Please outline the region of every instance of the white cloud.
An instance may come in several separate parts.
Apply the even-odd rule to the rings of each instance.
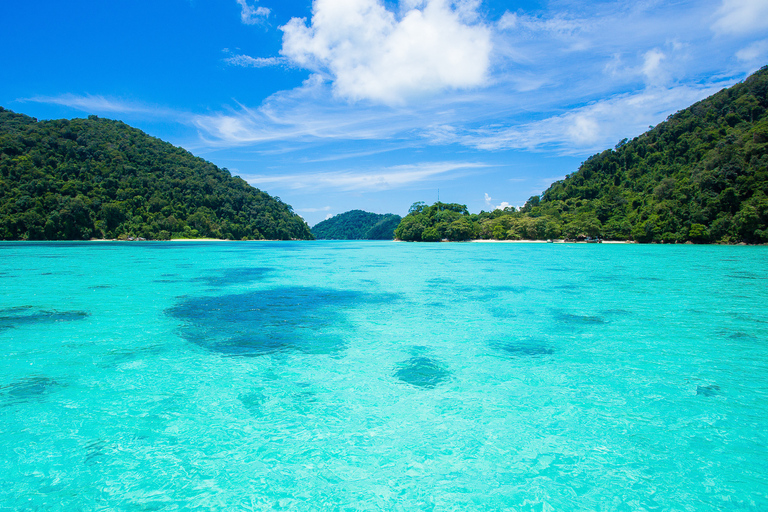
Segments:
[[[613,146],[620,138],[636,135],[711,91],[744,78],[739,67],[722,64],[722,58],[739,52],[742,61],[757,54],[762,47],[715,38],[706,22],[722,0],[707,0],[702,3],[665,3],[654,0],[634,3],[604,2],[594,5],[566,1],[558,12],[542,11],[536,15],[507,13],[495,24],[470,21],[478,12],[478,1],[419,0],[315,0],[311,22],[295,19],[284,26],[282,56],[284,64],[296,64],[314,71],[302,86],[273,94],[260,105],[231,109],[195,117],[193,123],[212,146],[256,144],[271,141],[291,141],[294,149],[333,140],[381,140],[377,148],[453,144],[488,150],[521,149],[552,149],[574,155]],[[442,78],[430,82],[429,68],[444,57],[440,52],[394,52],[427,36],[408,32],[408,24],[418,21],[442,42],[444,26],[455,26],[459,34],[488,34],[486,80],[481,88],[450,89]],[[231,65],[259,66],[280,64],[275,57],[262,59],[233,55]],[[442,88],[413,101],[392,107],[397,101],[409,99],[433,86]],[[399,72],[422,64],[426,74]],[[746,65],[737,62],[744,72],[752,70],[757,59]],[[285,145],[269,150],[290,151]],[[378,99],[349,103],[348,99]]]
[[[690,46],[674,39],[666,42],[663,48],[656,47],[633,56],[616,53],[609,57],[603,67],[604,74],[612,80],[620,81],[640,79],[647,87],[656,87],[665,86],[677,79],[684,76],[685,70],[691,59]]]
[[[768,1],[764,0],[723,0],[721,6],[715,15],[717,19],[712,26],[714,31],[721,34],[725,34],[744,35],[760,31],[768,30]]]
[[[656,124],[682,107],[687,106],[712,94],[721,88],[718,84],[703,87],[681,86],[666,88],[651,88],[635,93],[619,95],[581,107],[572,109],[563,114],[546,118],[538,121],[505,127],[490,126],[473,130],[462,130],[454,126],[440,126],[426,131],[424,135],[430,140],[445,144],[453,142],[484,150],[522,149],[538,151],[555,149],[564,154],[574,154],[600,150],[613,145],[621,138],[635,136],[645,131],[649,125]]]
[[[329,211],[332,209],[331,206],[324,206],[326,207],[312,208],[302,208],[296,209],[293,211],[304,213],[313,213]]]
[[[662,51],[657,48],[654,48],[643,55],[644,60],[642,68],[642,72],[646,79],[646,83],[653,85],[661,85],[669,81],[669,72],[664,68],[664,63],[666,56]]]
[[[291,189],[334,189],[344,191],[378,191],[398,188],[426,180],[437,175],[443,175],[443,179],[451,179],[464,174],[456,171],[465,171],[487,167],[486,164],[471,162],[428,162],[416,164],[395,166],[363,172],[359,171],[338,171],[280,175],[275,176],[259,175],[243,176],[251,185],[262,186],[279,187]]]
[[[534,16],[506,11],[496,24],[497,30],[506,37],[510,37],[518,43],[517,51],[513,50],[514,58],[517,62],[531,62],[540,57],[529,52],[532,48],[531,42],[535,46],[550,44],[557,48],[557,53],[583,52],[594,46],[594,42],[590,40],[597,27],[595,22],[565,13],[559,13],[553,16]]]
[[[241,7],[241,19],[242,23],[250,25],[258,24],[264,22],[271,12],[270,9],[263,7],[255,7],[248,4],[246,0],[236,0]]]
[[[258,57],[255,58],[250,56],[240,54],[242,55],[233,55],[224,59],[228,64],[241,67],[252,67],[256,68],[276,66],[284,63],[286,59],[279,57],[270,57],[266,58]]]
[[[452,7],[447,0],[412,1],[401,4],[405,11],[399,17],[383,5],[380,0],[314,0],[312,21],[308,27],[305,19],[294,18],[280,29],[284,31],[282,54],[296,64],[331,77],[336,95],[351,100],[366,100],[393,105],[404,103],[407,99],[447,89],[463,89],[485,85],[490,64],[491,32],[485,25],[468,22],[476,12],[477,2],[464,0]]]
[[[426,122],[420,112],[413,113],[400,109],[393,109],[383,106],[352,106],[333,97],[330,86],[317,75],[312,75],[304,86],[288,91],[281,91],[269,97],[257,108],[251,108],[240,105],[239,110],[195,116],[193,122],[202,132],[212,145],[228,146],[282,140],[362,140],[389,139],[420,128]]]
[[[197,147],[217,148],[258,144],[259,154],[297,152],[295,162],[340,160],[397,149],[458,144],[481,150],[519,149],[581,155],[615,145],[617,140],[639,134],[669,114],[743,78],[768,57],[768,44],[762,34],[751,39],[716,37],[708,23],[719,6],[743,6],[749,3],[717,0],[666,3],[661,1],[580,3],[569,0],[558,2],[558,11],[541,11],[536,16],[507,13],[496,23],[479,21],[477,0],[453,1],[441,0],[315,0],[312,22],[293,19],[284,29],[282,57],[252,57],[225,51],[224,59],[231,66],[265,67],[296,63],[314,71],[302,86],[274,93],[258,105],[226,107],[196,116],[103,96],[71,95],[35,98],[31,101],[55,103],[97,114],[115,112],[173,119],[196,126],[203,140]],[[454,46],[468,39],[481,45],[470,53],[485,60],[482,87],[460,87],[438,73]],[[431,94],[393,108],[392,103],[432,90]],[[331,143],[338,141],[374,141],[354,145],[355,151]],[[423,51],[412,46],[431,36],[436,43]],[[365,101],[350,103],[347,98],[369,98],[390,104]],[[455,71],[460,75],[466,71],[457,64]],[[410,73],[415,66],[424,72]],[[298,154],[311,145],[313,150]]]
[[[562,14],[547,18],[513,13],[507,11],[502,15],[497,24],[498,28],[502,30],[522,30],[532,32],[542,32],[564,36],[572,36],[589,28],[589,24],[587,21],[568,17]]]
[[[493,205],[493,200],[489,194],[485,192],[485,202],[487,206],[495,210],[503,210],[512,206],[508,201],[504,201],[497,205]]]
[[[757,62],[764,63],[768,58],[768,39],[765,40],[757,41],[742,49],[737,52],[736,57],[740,60],[746,62]]]
[[[91,114],[135,114],[146,115],[151,117],[170,118],[177,121],[186,121],[189,117],[186,113],[180,112],[167,108],[98,95],[86,95],[65,94],[57,96],[38,96],[16,100],[22,102],[32,102],[58,105],[76,109]]]

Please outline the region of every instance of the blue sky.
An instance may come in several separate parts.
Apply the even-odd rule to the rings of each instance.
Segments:
[[[739,81],[768,63],[768,0],[625,1],[365,0],[114,0],[83,0],[76,2],[11,2],[5,6],[0,41],[0,106],[42,119],[83,117],[90,114],[120,120],[193,152],[287,202],[312,225],[330,216],[353,209],[404,215],[412,202],[440,200],[465,204],[474,212],[506,205],[518,206],[576,168],[587,157],[664,120],[670,114]]]

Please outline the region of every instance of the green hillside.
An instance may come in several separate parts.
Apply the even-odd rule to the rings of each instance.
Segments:
[[[392,240],[394,236],[394,231],[401,219],[397,214],[378,214],[357,210],[352,210],[335,216],[316,224],[311,230],[316,239],[339,240]]]
[[[631,141],[623,140],[616,147],[590,157],[576,172],[550,186],[541,196],[532,197],[520,211],[509,209],[475,214],[455,211],[450,219],[429,216],[431,206],[416,205],[397,229],[398,237],[406,240],[463,239],[466,235],[463,225],[470,225],[472,238],[521,239],[574,238],[581,235],[620,240],[632,239],[641,242],[768,243],[768,67],[764,67],[746,80],[672,115],[665,121]]]
[[[182,149],[152,137],[121,122],[91,116],[87,119],[41,121],[0,108],[0,240],[71,240],[136,237],[155,239],[210,237],[233,239],[311,239],[312,235],[307,225],[288,205],[249,185],[245,181]]]

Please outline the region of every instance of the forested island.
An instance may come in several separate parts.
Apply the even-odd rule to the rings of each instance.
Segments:
[[[464,205],[439,203],[430,206],[416,202],[395,230],[397,239],[412,241],[487,239],[509,240],[596,237],[612,240],[631,240],[647,243],[764,243],[768,242],[768,67],[764,67],[746,80],[670,116],[667,120],[632,140],[622,140],[615,147],[590,157],[576,172],[553,184],[540,196],[531,197],[523,207],[470,214]]]
[[[377,214],[360,210],[352,210],[332,217],[320,222],[310,229],[317,239],[336,240],[392,240],[394,236],[394,231],[402,219],[398,214]]]
[[[41,121],[0,108],[0,240],[45,240],[213,238],[240,240],[277,239],[397,239],[415,241],[486,239],[510,240],[590,237],[643,242],[768,243],[768,67],[763,68],[744,81],[678,112],[640,136],[590,157],[572,174],[550,186],[541,196],[531,197],[523,207],[470,214],[465,205],[449,203],[414,204],[405,218],[353,210],[319,223],[311,230],[290,206],[184,150],[117,121],[90,116],[86,119]]]
[[[71,240],[143,238],[151,240],[206,237],[241,240],[281,239],[313,239],[308,226],[287,204],[251,186],[243,180],[188,152],[120,122],[91,116],[86,119],[41,121],[0,108],[0,240]]]

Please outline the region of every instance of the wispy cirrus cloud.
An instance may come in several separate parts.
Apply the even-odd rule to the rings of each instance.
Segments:
[[[181,122],[185,122],[190,118],[188,114],[165,107],[98,95],[89,95],[64,94],[56,96],[37,96],[19,99],[18,102],[31,102],[58,105],[76,109],[91,114],[95,113],[100,114],[139,114],[145,116],[170,119]]]
[[[262,105],[195,117],[194,123],[211,143],[240,145],[291,139],[406,140],[417,134],[428,144],[457,144],[484,150],[555,148],[569,154],[583,153],[626,136],[635,136],[673,112],[734,81],[700,80],[708,64],[702,57],[702,37],[713,37],[708,26],[700,24],[720,1],[708,0],[700,4],[679,4],[603,2],[597,7],[568,2],[555,14],[506,13],[494,24],[478,22],[477,2],[455,3],[415,0],[402,0],[397,12],[374,0],[353,0],[346,10],[330,0],[315,0],[311,22],[295,19],[281,28],[284,32],[282,55],[293,64],[315,72],[301,87],[271,95]],[[397,61],[390,38],[409,47],[419,41],[400,32],[417,19],[436,34],[435,42],[454,34],[484,34],[482,56],[489,58],[473,87],[453,91],[449,82],[442,82],[437,68],[422,64],[444,56],[432,47],[430,55],[404,56]],[[415,103],[409,101],[411,91],[429,90],[433,79],[437,91]],[[276,63],[270,59],[241,59],[236,64],[258,66]],[[754,56],[762,47],[749,47],[740,56]],[[409,72],[418,64],[430,78]],[[405,80],[402,90],[390,80]],[[375,102],[355,101],[367,98]]]
[[[438,175],[445,179],[456,178],[490,166],[479,162],[428,162],[408,165],[404,165],[375,169],[348,171],[338,171],[274,175],[244,175],[243,179],[256,186],[272,186],[287,189],[310,189],[314,190],[331,189],[339,191],[381,191],[399,188],[427,180]]]
[[[287,62],[285,58],[279,57],[253,57],[242,54],[235,54],[225,58],[224,60],[227,64],[240,67],[253,68],[259,68],[276,66],[284,64]],[[224,51],[227,53],[229,52],[226,48]]]
[[[564,113],[536,121],[509,126],[486,126],[475,129],[463,129],[459,126],[439,125],[425,131],[424,135],[437,144],[459,143],[466,146],[486,150],[522,149],[532,151],[554,150],[561,154],[576,154],[600,150],[613,145],[624,134],[630,135],[642,133],[650,125],[658,122],[679,109],[711,95],[723,86],[717,85],[702,86],[680,86],[668,88],[653,88],[634,93],[619,95],[580,107],[571,109]]]
[[[299,208],[295,209],[296,212],[303,213],[311,213],[324,212],[331,211],[333,207],[329,206],[323,206],[325,207],[310,208],[312,207],[304,208]]]
[[[263,23],[270,14],[271,10],[264,7],[255,7],[248,4],[246,0],[236,0],[241,8],[241,20],[243,24],[251,25]]]
[[[721,5],[715,14],[716,19],[712,26],[713,31],[722,34],[744,35],[760,31],[768,30],[768,3],[764,0],[723,0]]]
[[[283,46],[280,57],[256,57],[228,52],[224,60],[228,65],[252,68],[301,66],[313,72],[301,86],[273,93],[257,105],[240,104],[194,115],[104,96],[66,95],[26,99],[64,105],[91,113],[121,113],[158,117],[162,115],[197,128],[203,148],[258,146],[275,152],[274,141],[288,142],[294,152],[330,141],[376,141],[377,147],[366,146],[360,155],[384,152],[387,147],[456,145],[483,151],[524,150],[579,154],[612,146],[619,138],[635,136],[672,113],[739,79],[768,55],[765,40],[752,41],[731,37],[738,26],[753,27],[746,14],[760,12],[766,0],[703,0],[699,2],[601,2],[597,5],[562,0],[557,11],[508,12],[494,22],[482,17],[478,1],[401,0],[398,5],[374,0],[349,0],[348,10],[332,0],[315,0],[311,21],[294,19],[283,27]],[[462,53],[453,52],[454,43],[467,44],[480,63],[473,68]],[[442,71],[449,68],[470,81],[463,84]],[[242,0],[243,13],[257,14],[254,6]],[[341,153],[325,160],[353,158]],[[429,33],[428,45],[420,46]]]
[[[736,53],[736,57],[741,61],[752,63],[756,63],[759,65],[764,64],[768,59],[768,39],[757,41],[740,50]]]
[[[313,76],[297,89],[275,93],[254,109],[241,104],[234,108],[222,112],[195,116],[192,121],[210,145],[237,146],[277,141],[357,140],[370,140],[393,139],[420,127],[424,120],[414,116],[411,109],[392,109],[382,106],[352,106],[334,97],[329,84],[317,76]]]

